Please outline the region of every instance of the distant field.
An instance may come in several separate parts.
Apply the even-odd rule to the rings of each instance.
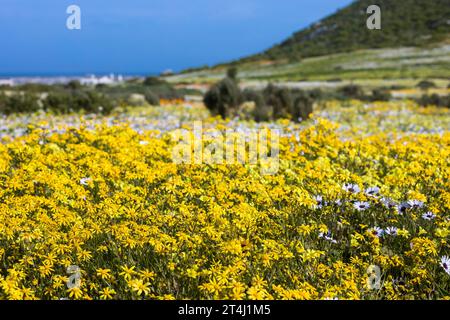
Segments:
[[[396,85],[413,86],[417,83],[417,79],[429,78],[434,79],[439,86],[447,86],[450,79],[450,44],[443,44],[436,47],[425,48],[408,48],[363,50],[351,53],[345,53],[305,59],[299,62],[290,63],[286,61],[274,64],[266,62],[251,62],[239,67],[239,77],[244,81],[308,81],[344,82],[348,81],[360,83],[364,85],[385,85],[391,83]],[[217,81],[225,75],[225,68],[209,69],[167,77],[168,81],[175,83],[209,83]]]

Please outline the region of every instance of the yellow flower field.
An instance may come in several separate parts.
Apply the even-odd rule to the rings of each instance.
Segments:
[[[176,165],[172,160],[170,130],[200,118],[206,125],[225,130],[231,126],[256,126],[252,123],[207,118],[202,106],[167,106],[156,109],[131,111],[121,119],[90,119],[76,115],[61,117],[39,114],[27,120],[12,118],[5,120],[9,127],[4,129],[0,146],[0,299],[450,299],[450,109],[420,108],[411,102],[376,103],[368,106],[353,100],[346,105],[331,102],[325,109],[317,111],[308,123],[298,125],[285,120],[276,123],[285,132],[280,139],[280,171],[275,175],[261,175],[257,165]],[[168,109],[174,118],[165,117]]]

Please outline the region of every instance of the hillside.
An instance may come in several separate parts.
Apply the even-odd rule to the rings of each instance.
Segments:
[[[351,82],[372,86],[393,85],[415,86],[419,79],[427,78],[442,82],[441,86],[447,87],[450,76],[450,44],[440,43],[426,48],[410,47],[357,50],[349,53],[339,53],[316,57],[305,58],[294,62],[287,61],[274,63],[269,63],[263,60],[248,61],[239,65],[239,78],[243,81],[248,82],[283,81],[281,82],[292,81],[303,82],[306,87],[310,81],[313,86],[320,85],[315,83],[319,81],[321,86],[342,85]],[[228,66],[223,66],[170,76],[165,79],[174,83],[213,83],[224,77]]]
[[[188,70],[166,79],[174,83],[213,82],[223,76],[230,65],[239,66],[241,79],[249,80],[292,81],[311,81],[340,79],[350,81],[364,81],[368,80],[387,81],[394,79],[405,79],[408,83],[412,79],[427,78],[448,79],[450,75],[450,0],[359,0],[305,29],[294,34],[286,40],[262,53],[228,63]],[[367,7],[375,3],[381,7],[382,15],[382,30],[367,30],[366,21],[369,16],[366,12]]]
[[[306,57],[318,56],[353,51],[360,49],[381,48],[409,46],[420,46],[444,40],[450,32],[450,0],[445,0],[358,0],[349,6],[301,31],[294,34],[288,39],[264,52],[238,61],[242,62],[261,59],[278,60],[284,59],[297,60]],[[382,13],[382,30],[369,30],[366,26],[367,15],[366,10],[372,3],[380,6]]]

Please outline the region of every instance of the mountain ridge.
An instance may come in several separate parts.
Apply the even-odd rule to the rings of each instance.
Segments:
[[[235,65],[262,60],[276,61],[285,60],[294,62],[308,57],[323,56],[335,53],[342,53],[365,49],[393,48],[409,46],[418,47],[444,41],[450,37],[450,0],[358,0],[302,30],[296,32],[290,37],[283,41],[260,53],[225,63],[219,64],[214,67],[221,67],[229,65]],[[367,8],[375,4],[381,8],[381,30],[369,30],[366,25],[368,17]]]

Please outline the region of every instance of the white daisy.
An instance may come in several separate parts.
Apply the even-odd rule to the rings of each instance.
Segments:
[[[348,192],[355,193],[359,193],[360,191],[360,187],[356,184],[346,183],[343,185],[343,189]]]
[[[444,256],[441,258],[441,262],[440,264],[445,271],[446,273],[450,275],[450,258],[448,256]]]
[[[313,207],[316,209],[320,209],[323,208],[326,204],[326,202],[324,201],[322,196],[321,195],[317,195],[312,198],[315,199],[316,203],[317,204]]]
[[[397,210],[400,215],[403,215],[407,210],[411,208],[411,206],[406,202],[404,202],[402,203],[397,206]]]
[[[354,208],[358,210],[359,211],[363,211],[369,208],[370,208],[370,204],[367,202],[361,202],[359,201],[354,203]]]
[[[84,178],[80,179],[80,184],[86,186],[89,184],[87,183],[93,179],[90,178]]]
[[[431,212],[428,212],[422,215],[422,217],[423,219],[431,221],[429,220],[432,220],[436,218],[436,215]]]
[[[375,187],[370,187],[365,190],[366,195],[374,197],[377,197],[379,195],[380,189],[381,188]]]
[[[407,202],[409,206],[413,209],[419,209],[424,207],[424,203],[422,201],[416,200],[410,200]]]
[[[396,203],[390,198],[383,197],[383,198],[380,199],[380,200],[385,207],[389,209],[391,209],[395,207],[396,207]]]
[[[326,234],[325,234],[321,232],[319,233],[319,237],[320,239],[324,239],[333,243],[335,244],[338,242],[335,239],[334,240],[330,231]]]
[[[388,235],[392,235],[393,236],[397,235],[398,229],[399,228],[393,227],[389,227],[385,229],[384,232],[385,233]]]
[[[370,229],[371,233],[375,236],[377,237],[381,237],[383,235],[384,231],[384,230],[378,227],[372,227],[374,228]]]
[[[392,280],[393,285],[398,286],[404,286],[405,284],[405,279],[400,277],[401,278],[396,278]]]

